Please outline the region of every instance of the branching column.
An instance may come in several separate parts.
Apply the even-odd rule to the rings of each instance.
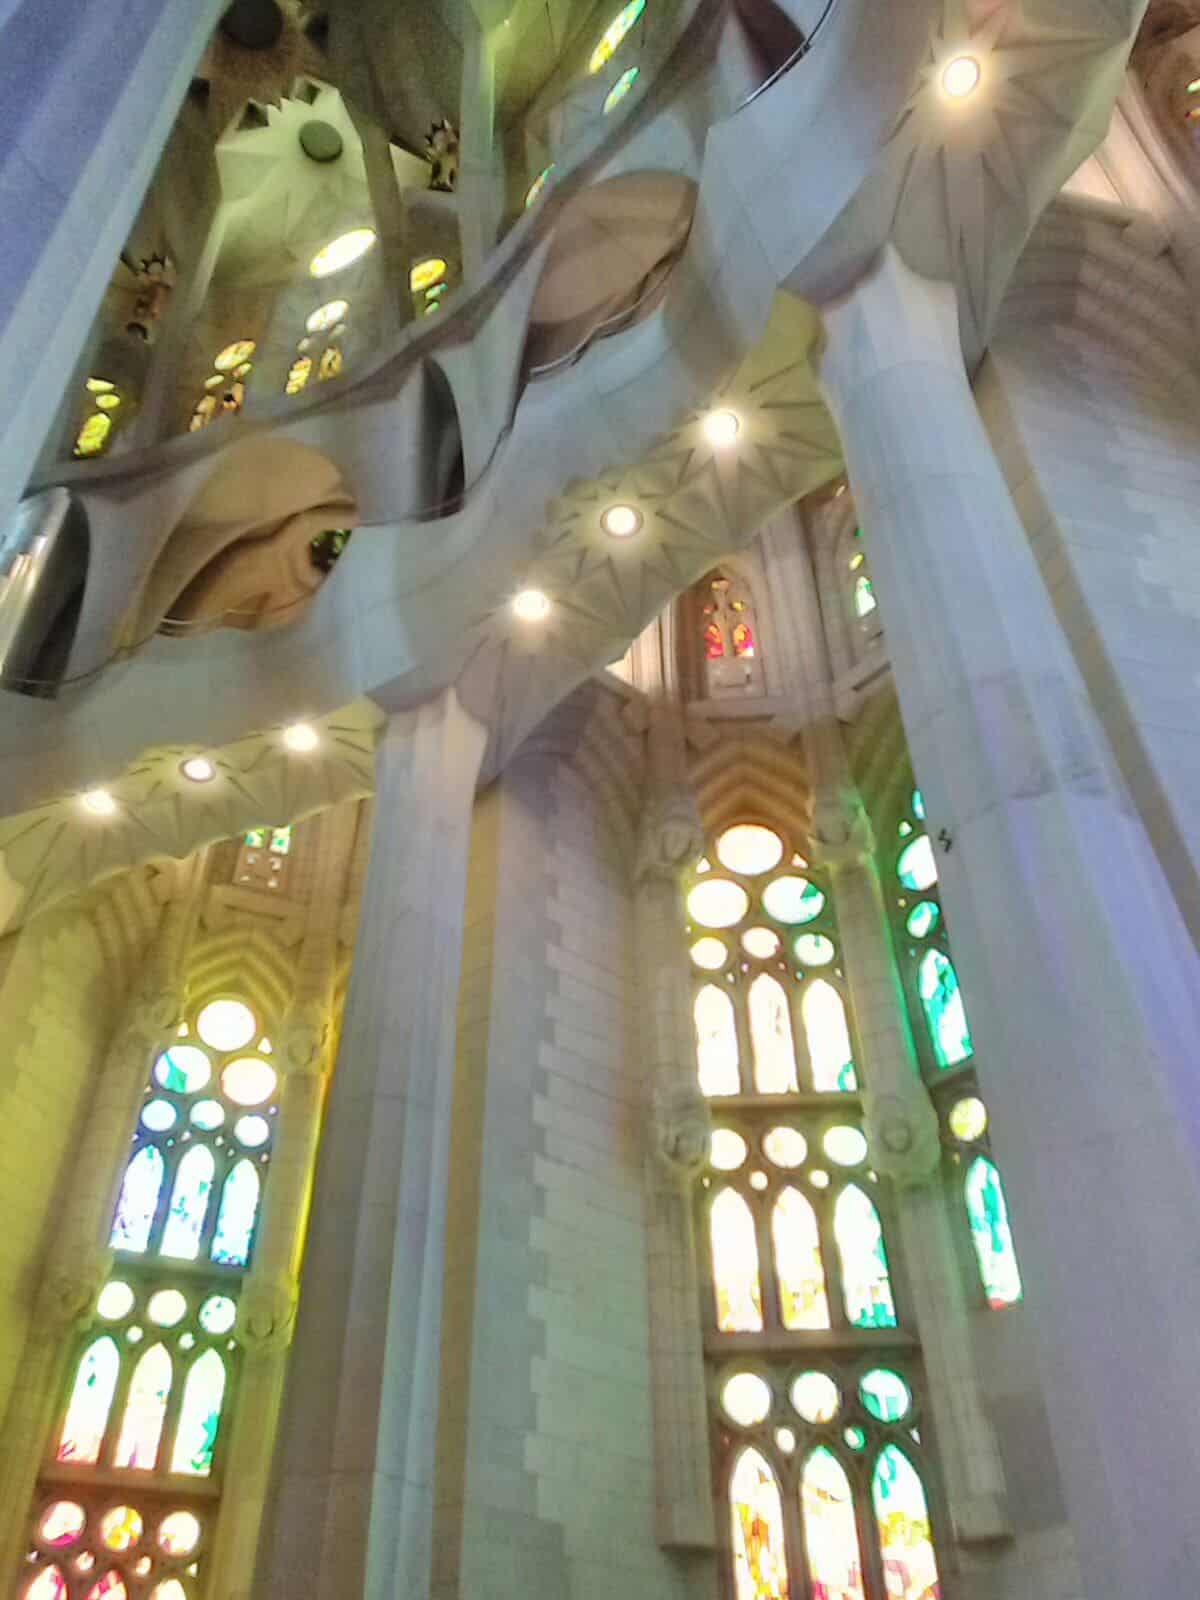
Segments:
[[[179,868],[176,886],[151,943],[141,979],[105,1054],[49,1249],[37,1297],[37,1311],[5,1422],[0,1462],[0,1571],[10,1572],[20,1561],[31,1497],[71,1351],[70,1331],[88,1317],[110,1268],[109,1230],[130,1139],[150,1064],[175,1034],[183,1008],[182,973],[203,883],[204,851]]]
[[[486,731],[462,709],[452,689],[420,709],[392,716],[379,747],[372,844],[351,980],[317,1173],[308,1249],[265,1532],[253,1594],[343,1600],[346,1595],[417,1598],[429,1592],[442,1293],[449,1186],[449,1131],[469,827]]]
[[[1194,1385],[1196,1328],[1200,1327],[1200,1101],[1195,1088],[1200,1023],[1200,964],[1139,820],[1120,781],[976,409],[963,367],[953,289],[916,277],[890,248],[867,279],[827,311],[822,379],[837,422],[887,626],[893,672],[933,839],[941,845],[940,879],[972,1013],[998,1153],[1010,1188],[1054,1441],[1090,1600],[1187,1592],[1200,1562],[1195,1486],[1200,1479],[1200,1431],[1180,1423],[1180,1400]]]

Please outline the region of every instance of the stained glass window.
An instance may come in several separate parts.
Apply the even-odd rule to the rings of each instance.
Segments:
[[[748,587],[736,573],[718,569],[701,580],[691,592],[686,606],[691,618],[687,628],[697,630],[703,656],[702,666],[692,672],[704,682],[697,684],[697,691],[713,697],[762,693],[764,686],[760,657],[758,627],[753,599]]]
[[[187,1152],[178,1165],[161,1246],[161,1255],[183,1259],[194,1259],[198,1256],[214,1178],[215,1164],[212,1152],[207,1145],[197,1145]]]
[[[290,365],[285,385],[285,393],[290,396],[301,392],[307,384],[311,375],[313,364],[312,358],[306,354],[297,357]]]
[[[180,1416],[171,1463],[171,1471],[200,1476],[210,1474],[220,1421],[226,1378],[224,1364],[215,1350],[208,1350],[193,1364],[186,1379]]]
[[[801,1009],[812,1067],[813,1085],[817,1091],[850,1091],[858,1087],[844,1003],[838,990],[825,979],[816,979],[809,983],[802,999]]]
[[[621,74],[606,95],[602,107],[602,114],[607,115],[619,104],[632,89],[640,74],[640,69],[636,67],[631,67]]]
[[[153,1471],[156,1465],[172,1380],[172,1363],[166,1348],[160,1344],[146,1351],[135,1366],[127,1399],[114,1461],[117,1467]]]
[[[144,1146],[133,1155],[126,1170],[110,1236],[110,1246],[115,1249],[141,1253],[147,1249],[156,1213],[165,1170],[162,1153],[156,1146]]]
[[[788,1186],[780,1193],[772,1214],[772,1236],[780,1299],[780,1313],[785,1329],[827,1329],[830,1322],[820,1238],[815,1214],[809,1201],[794,1187]]]
[[[872,1495],[888,1600],[940,1600],[941,1592],[924,1489],[915,1468],[900,1448],[889,1443],[879,1453],[872,1480]]]
[[[854,581],[854,605],[856,616],[861,619],[866,617],[876,610],[877,602],[870,577],[863,573],[859,573]]]
[[[705,1095],[737,1094],[740,1086],[738,1038],[733,1004],[728,994],[714,985],[708,983],[696,995],[694,1010],[700,1087]]]
[[[885,1245],[878,1213],[872,1201],[856,1184],[850,1184],[842,1191],[835,1205],[834,1230],[839,1252],[846,1315],[852,1324],[859,1327],[896,1327],[896,1317]]]
[[[798,1083],[791,1020],[786,994],[778,981],[767,973],[760,973],[749,986],[748,1007],[754,1062],[755,1086],[758,1092],[775,1094],[797,1091]]]
[[[964,1061],[973,1054],[973,1046],[955,968],[951,960],[939,950],[930,948],[921,958],[917,974],[918,991],[929,1028],[935,1054],[941,1067],[951,1067]]]
[[[94,1341],[83,1353],[77,1371],[56,1455],[60,1462],[91,1463],[98,1461],[119,1374],[120,1360],[117,1345],[112,1337],[104,1336]]]
[[[722,865],[732,872],[748,876],[758,876],[775,868],[781,860],[784,853],[783,843],[778,834],[772,830],[756,824],[739,824],[725,830],[716,840],[716,854]]]
[[[730,1480],[733,1550],[736,1600],[789,1600],[789,1587],[781,1495],[774,1473],[761,1455],[753,1449],[744,1449],[738,1458]]]
[[[721,1332],[760,1331],[763,1325],[757,1242],[754,1220],[747,1203],[736,1190],[725,1188],[715,1198],[711,1205],[710,1228],[718,1326]]]
[[[629,0],[607,27],[589,58],[588,71],[591,76],[602,70],[638,21],[645,9],[646,0]]]
[[[250,1161],[243,1159],[232,1168],[224,1183],[211,1254],[214,1261],[236,1266],[244,1266],[248,1263],[257,1214],[260,1186],[258,1175]]]
[[[1001,1178],[995,1165],[987,1156],[979,1155],[969,1166],[964,1184],[967,1212],[981,1277],[989,1306],[1000,1308],[1018,1303],[1022,1298],[1022,1286]]]
[[[802,1518],[809,1573],[815,1600],[865,1600],[861,1556],[852,1490],[845,1470],[828,1448],[822,1446],[813,1451],[806,1462],[801,1480]]]

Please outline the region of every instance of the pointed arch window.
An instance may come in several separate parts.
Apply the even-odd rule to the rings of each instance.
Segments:
[[[851,1091],[858,1087],[844,1000],[838,990],[824,978],[815,978],[807,987],[801,1005],[815,1089],[824,1092]]]
[[[729,994],[709,983],[700,989],[694,1004],[699,1078],[702,1091],[709,1096],[737,1094],[740,1086],[738,1034],[733,1004]]]
[[[801,1476],[800,1491],[804,1540],[813,1595],[835,1597],[839,1600],[866,1600],[862,1563],[853,1493],[845,1469],[827,1446],[818,1446],[808,1457]]]
[[[736,1600],[789,1600],[789,1578],[786,1554],[782,1500],[778,1482],[770,1465],[756,1449],[746,1447],[737,1458],[730,1480],[730,1500]]]
[[[890,1600],[940,1600],[941,1591],[925,1492],[919,1475],[904,1451],[892,1443],[880,1450],[872,1478],[872,1496],[886,1588]]]
[[[710,1233],[718,1328],[723,1332],[756,1332],[762,1329],[763,1317],[757,1241],[754,1218],[745,1199],[734,1188],[724,1188],[713,1199],[710,1215]]]
[[[788,999],[782,986],[770,973],[760,972],[750,984],[748,994],[748,1012],[754,1060],[755,1089],[761,1093],[778,1094],[798,1091],[796,1056]]]
[[[162,1237],[161,1252],[164,1256],[193,1260],[198,1256],[214,1179],[215,1159],[207,1145],[196,1145],[184,1155],[177,1168],[167,1218]]]
[[[98,1462],[121,1366],[119,1352],[113,1337],[105,1336],[94,1341],[84,1352],[79,1363],[57,1450],[57,1459],[61,1462],[88,1464]]]
[[[171,1463],[171,1471],[206,1477],[211,1471],[220,1423],[226,1380],[224,1363],[216,1350],[210,1349],[194,1362],[186,1379],[179,1423]]]
[[[732,569],[721,567],[710,572],[688,593],[683,608],[687,655],[692,658],[693,668],[687,675],[694,683],[694,692],[701,698],[743,697],[763,694],[765,687],[762,668],[760,627],[754,599],[745,580]]]
[[[153,1471],[157,1463],[173,1376],[171,1359],[163,1344],[157,1344],[145,1352],[134,1367],[113,1464],[119,1468]]]
[[[131,1159],[124,1176],[110,1237],[110,1246],[115,1249],[141,1253],[147,1250],[156,1215],[165,1172],[164,1158],[160,1149],[151,1144],[137,1150]]]
[[[998,1169],[989,1157],[980,1153],[969,1165],[964,1182],[966,1208],[981,1279],[989,1307],[998,1309],[1020,1303],[1023,1293],[1003,1186]]]
[[[844,1188],[835,1206],[834,1229],[840,1260],[846,1316],[857,1327],[895,1327],[897,1321],[883,1232],[877,1208],[863,1190],[852,1184]]]
[[[783,1326],[788,1329],[826,1329],[831,1327],[819,1228],[813,1206],[798,1189],[789,1185],[782,1189],[772,1212],[772,1236]]]
[[[260,1183],[256,1170],[249,1158],[244,1157],[236,1163],[225,1180],[211,1252],[213,1261],[244,1268],[249,1262],[259,1203]]]

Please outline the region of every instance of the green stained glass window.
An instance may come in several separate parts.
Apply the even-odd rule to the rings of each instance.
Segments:
[[[960,1064],[973,1054],[973,1046],[955,968],[949,958],[937,949],[928,949],[922,957],[918,969],[918,991],[925,1014],[935,1054],[940,1067],[947,1068]]]
[[[1002,1183],[996,1165],[987,1156],[979,1155],[967,1170],[964,1186],[967,1211],[981,1277],[989,1306],[997,1309],[1020,1303],[1023,1292]]]
[[[907,889],[919,891],[926,890],[936,883],[938,876],[936,863],[928,835],[922,834],[910,842],[900,854],[896,869],[900,883]]]
[[[875,611],[877,607],[877,602],[870,577],[860,572],[855,580],[854,589],[854,605],[856,616],[861,619],[866,617]]]
[[[58,1461],[90,1464],[98,1461],[119,1374],[120,1358],[115,1340],[107,1335],[94,1341],[85,1351],[79,1363],[56,1455]]]
[[[219,1429],[226,1381],[225,1369],[219,1353],[210,1349],[195,1361],[187,1376],[179,1422],[171,1462],[171,1471],[200,1476],[210,1474]]]
[[[940,909],[936,902],[928,900],[922,900],[910,910],[907,916],[905,925],[908,932],[913,938],[925,938],[936,929],[940,921]]]

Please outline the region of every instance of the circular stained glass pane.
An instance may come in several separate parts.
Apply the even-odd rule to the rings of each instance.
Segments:
[[[937,881],[938,875],[930,841],[928,835],[922,834],[907,845],[898,858],[896,870],[900,882],[905,888],[921,891],[928,889]]]
[[[719,970],[725,963],[728,957],[728,949],[722,940],[710,936],[705,936],[696,941],[692,946],[690,952],[693,962],[703,970],[712,971]]]
[[[743,1372],[731,1376],[723,1386],[721,1398],[725,1411],[734,1422],[742,1426],[752,1426],[764,1420],[771,1408],[771,1391],[769,1385],[758,1374]]]
[[[100,1524],[100,1533],[104,1544],[108,1549],[119,1552],[127,1550],[137,1543],[143,1533],[143,1519],[135,1508],[122,1504],[110,1510],[103,1517]]]
[[[793,945],[793,950],[797,960],[803,966],[813,968],[825,966],[835,960],[836,948],[832,940],[822,934],[807,933],[796,936]]]
[[[710,1164],[719,1170],[732,1171],[741,1166],[746,1158],[748,1147],[741,1135],[729,1128],[717,1128],[712,1131],[710,1142]]]
[[[827,1157],[838,1166],[851,1167],[859,1164],[867,1158],[867,1140],[860,1129],[849,1126],[839,1126],[827,1129],[822,1140],[822,1147]]]
[[[342,298],[325,303],[310,314],[306,321],[306,329],[309,334],[324,333],[342,321],[348,309],[348,302]]]
[[[157,1532],[157,1540],[160,1547],[168,1556],[175,1557],[185,1556],[191,1553],[199,1542],[201,1527],[197,1518],[189,1511],[176,1511],[167,1515],[159,1525]]]
[[[814,920],[825,907],[825,894],[807,879],[796,876],[781,876],[766,886],[762,896],[764,909],[777,920],[786,924],[803,924]]]
[[[911,1405],[911,1393],[907,1384],[896,1372],[878,1367],[864,1374],[859,1383],[859,1394],[864,1407],[872,1416],[884,1422],[897,1422],[906,1415]]]
[[[254,340],[239,340],[228,345],[220,351],[213,363],[218,372],[227,373],[232,371],[249,360],[255,352],[256,344]]]
[[[778,953],[781,942],[778,935],[773,930],[762,927],[755,927],[747,930],[742,936],[741,943],[746,953],[757,959],[769,959]]]
[[[179,1290],[168,1289],[156,1292],[150,1299],[147,1306],[147,1314],[151,1321],[162,1327],[172,1327],[182,1320],[188,1311],[186,1297]]]
[[[84,1529],[86,1518],[84,1508],[76,1502],[61,1500],[52,1503],[45,1511],[39,1525],[38,1534],[43,1543],[56,1548],[62,1548],[75,1542]]]
[[[208,1084],[212,1071],[211,1063],[207,1054],[196,1046],[186,1045],[177,1045],[169,1048],[159,1057],[154,1069],[154,1077],[161,1086],[171,1092],[179,1094],[192,1094]]]
[[[934,901],[922,900],[911,909],[906,919],[906,930],[912,937],[923,938],[935,930],[940,919],[940,909]]]
[[[966,1142],[970,1142],[981,1138],[988,1126],[988,1114],[984,1103],[978,1097],[966,1097],[956,1102],[951,1109],[948,1119],[950,1130],[956,1139]]]
[[[318,278],[330,275],[341,270],[357,261],[371,249],[376,241],[375,231],[368,227],[361,227],[341,235],[324,246],[312,259],[309,266],[310,275]]]
[[[273,1068],[257,1057],[245,1057],[232,1062],[222,1071],[221,1082],[223,1093],[237,1105],[246,1106],[260,1105],[271,1097],[276,1087],[277,1075]]]
[[[706,879],[691,890],[687,898],[688,913],[694,921],[705,927],[721,929],[735,926],[746,914],[749,908],[749,897],[741,886],[729,880],[717,879]]]
[[[169,1102],[160,1098],[155,1098],[146,1103],[141,1114],[142,1125],[151,1132],[162,1132],[171,1128],[177,1120],[177,1109]]]
[[[234,1126],[234,1134],[239,1143],[246,1148],[257,1149],[264,1145],[270,1137],[270,1125],[265,1118],[255,1115],[248,1115],[239,1118]]]
[[[105,1285],[98,1298],[97,1305],[97,1314],[103,1319],[109,1321],[117,1321],[127,1316],[135,1303],[134,1290],[126,1283],[114,1280]]]
[[[197,1031],[203,1041],[216,1051],[227,1052],[244,1048],[257,1033],[257,1023],[248,1006],[238,1000],[224,999],[211,1002],[202,1009],[197,1019]]]
[[[798,1414],[809,1423],[826,1423],[836,1415],[840,1402],[840,1395],[836,1384],[826,1373],[810,1371],[802,1374],[795,1379],[791,1388],[791,1402]]]
[[[775,832],[759,825],[741,824],[727,829],[717,840],[716,853],[722,865],[732,872],[748,876],[756,876],[773,869],[783,857],[783,843]]]
[[[213,1131],[225,1122],[225,1111],[220,1102],[212,1099],[206,1099],[193,1104],[189,1116],[189,1121],[202,1131]]]
[[[236,1317],[236,1304],[230,1297],[221,1295],[216,1295],[208,1298],[200,1308],[198,1319],[201,1327],[208,1334],[218,1336],[227,1333],[234,1325]]]
[[[843,1438],[848,1447],[856,1452],[864,1449],[867,1441],[866,1433],[862,1428],[856,1425],[852,1425],[843,1430]]]
[[[794,1168],[802,1164],[807,1154],[807,1141],[797,1129],[786,1126],[778,1126],[767,1132],[762,1141],[763,1153],[772,1164],[784,1168]]]

